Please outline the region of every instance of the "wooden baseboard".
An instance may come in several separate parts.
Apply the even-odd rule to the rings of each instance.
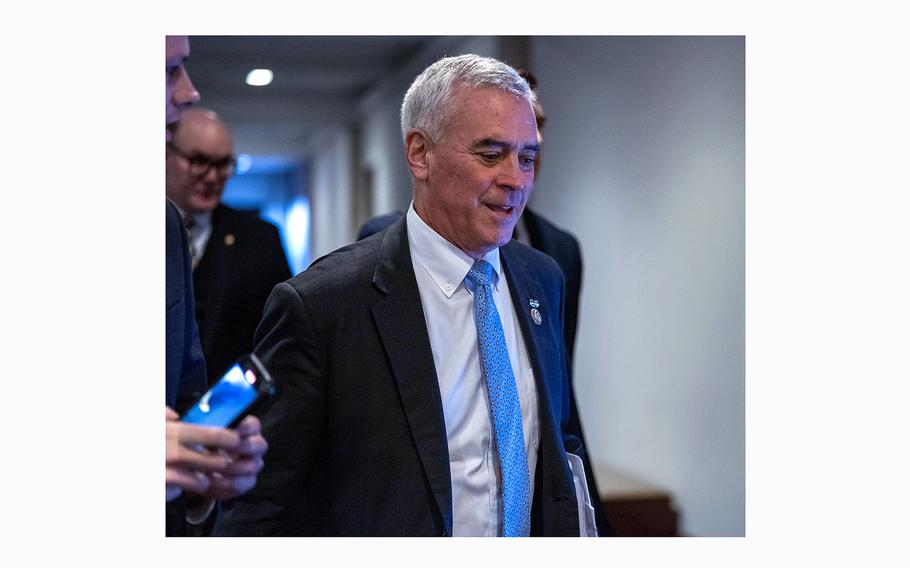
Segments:
[[[594,469],[605,513],[616,537],[664,537],[679,536],[678,527],[678,515],[672,504],[672,498],[668,491],[640,479],[630,474],[609,466],[597,465]]]
[[[669,497],[651,498],[603,501],[604,511],[615,535],[619,537],[667,537],[678,536],[677,521],[677,514],[671,505]]]

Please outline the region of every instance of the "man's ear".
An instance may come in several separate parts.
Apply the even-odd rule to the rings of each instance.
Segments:
[[[408,165],[413,177],[417,180],[425,181],[427,179],[429,166],[429,153],[432,142],[429,137],[423,130],[417,129],[412,129],[407,132],[405,139],[405,149]]]

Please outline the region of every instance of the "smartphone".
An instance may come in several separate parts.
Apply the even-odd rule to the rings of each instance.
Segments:
[[[225,374],[210,388],[205,392],[181,418],[182,422],[219,427],[234,427],[256,406],[264,400],[274,395],[276,391],[274,383],[268,372],[254,353],[250,353],[239,358]]]

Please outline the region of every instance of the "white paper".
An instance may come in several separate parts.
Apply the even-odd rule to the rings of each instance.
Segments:
[[[570,468],[573,474],[573,479],[577,501],[579,518],[580,536],[587,537],[597,537],[598,535],[593,508],[591,504],[591,500],[584,473],[583,463],[580,457],[574,454],[566,452],[567,457]]]

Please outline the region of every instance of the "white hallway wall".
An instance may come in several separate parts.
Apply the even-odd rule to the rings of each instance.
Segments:
[[[312,260],[353,241],[352,234],[356,229],[352,227],[351,214],[354,162],[351,128],[340,126],[334,128],[326,127],[322,130],[323,143],[319,150],[313,154],[311,161],[310,190],[312,225]]]
[[[595,460],[611,464],[669,489],[676,500],[683,533],[697,535],[743,535],[744,523],[744,40],[735,38],[550,38],[530,39],[530,67],[537,75],[546,112],[544,163],[531,204],[550,219],[575,233],[582,243],[585,265],[576,360],[576,392],[589,445]],[[359,160],[374,171],[373,213],[407,207],[411,192],[398,131],[398,110],[404,91],[423,66],[440,56],[471,52],[498,57],[502,45],[492,38],[465,38],[430,49],[424,58],[390,77],[365,97],[360,106],[363,144]]]
[[[582,244],[585,267],[576,358],[576,393],[592,456],[669,488],[677,501],[683,533],[695,535],[743,535],[745,530],[744,246],[744,39],[740,38],[536,38],[531,41],[531,58],[548,118],[542,167],[532,202],[534,208],[573,232]]]

